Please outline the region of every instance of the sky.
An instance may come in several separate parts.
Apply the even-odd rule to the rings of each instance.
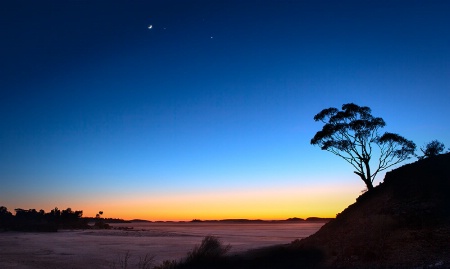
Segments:
[[[102,209],[105,217],[156,220],[225,219],[229,218],[282,219],[293,217],[332,217],[354,202],[364,188],[364,184],[343,159],[310,144],[311,137],[323,127],[312,118],[324,108],[341,106],[351,102],[372,108],[372,115],[384,118],[387,124],[383,130],[400,134],[421,147],[435,138],[450,147],[450,1],[311,1],[83,1],[19,1],[0,2],[0,204],[12,211],[16,208],[50,210],[55,207],[83,210],[85,216],[93,216]],[[375,183],[382,181],[384,174],[380,174]]]

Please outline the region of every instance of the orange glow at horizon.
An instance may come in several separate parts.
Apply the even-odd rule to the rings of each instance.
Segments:
[[[113,198],[108,197],[91,203],[85,203],[82,208],[85,216],[94,216],[100,210],[105,211],[104,218],[141,219],[156,221],[189,221],[193,219],[209,220],[218,219],[252,219],[275,220],[296,217],[304,218],[311,217],[334,217],[354,201],[358,193],[355,187],[343,186],[338,187],[334,186],[315,186],[301,189],[292,188],[286,189],[270,189],[247,191],[226,191],[210,193],[196,193],[182,194],[158,197],[146,197],[142,195],[131,197],[124,196]]]
[[[136,219],[141,219],[153,221],[189,221],[193,219],[209,220],[226,219],[249,219],[278,220],[296,217],[302,218],[313,217],[333,217],[354,202],[359,193],[361,185],[356,184],[328,183],[297,185],[286,187],[266,186],[259,189],[252,188],[220,190],[188,191],[154,194],[143,191],[138,193],[133,192],[105,193],[92,195],[86,194],[79,194],[75,196],[62,196],[50,198],[43,195],[36,200],[31,201],[25,197],[16,197],[10,205],[6,205],[11,212],[15,208],[28,208],[43,209],[48,212],[56,206],[60,209],[65,209],[69,207],[73,210],[83,210],[83,217],[93,217],[100,211],[104,211],[103,218],[119,218],[127,220]]]

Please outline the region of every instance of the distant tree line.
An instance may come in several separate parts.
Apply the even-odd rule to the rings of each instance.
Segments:
[[[83,211],[73,211],[70,207],[64,210],[60,210],[56,207],[47,213],[43,210],[29,209],[28,210],[19,208],[15,209],[15,214],[13,215],[5,206],[0,206],[0,230],[29,231],[51,232],[55,232],[59,229],[82,229],[91,228],[88,224],[89,219],[82,219]]]

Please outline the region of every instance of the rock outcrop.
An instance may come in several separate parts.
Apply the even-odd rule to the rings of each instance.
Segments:
[[[360,196],[357,201],[342,212],[333,220],[326,224],[315,234],[303,240],[293,242],[291,246],[302,248],[317,248],[323,251],[326,260],[323,266],[335,268],[450,268],[450,154],[445,154],[411,163],[387,173],[383,183],[376,187],[373,191],[367,192]]]

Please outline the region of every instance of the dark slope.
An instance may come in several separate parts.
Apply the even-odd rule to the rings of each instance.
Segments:
[[[270,247],[230,256],[201,257],[194,262],[182,261],[172,267],[168,266],[163,268],[277,268],[391,268],[450,268],[450,153],[406,165],[387,173],[384,182],[371,191],[360,196],[357,201],[342,212],[333,220],[324,225],[318,232],[307,238],[295,241],[290,244]]]
[[[450,268],[450,154],[445,154],[403,166],[386,174],[385,181],[369,193],[366,193],[358,198],[356,203],[351,205],[340,214],[336,218],[325,225],[315,234],[301,241],[292,244],[301,248],[317,248],[322,250],[327,258],[326,264],[331,267],[360,268]]]

